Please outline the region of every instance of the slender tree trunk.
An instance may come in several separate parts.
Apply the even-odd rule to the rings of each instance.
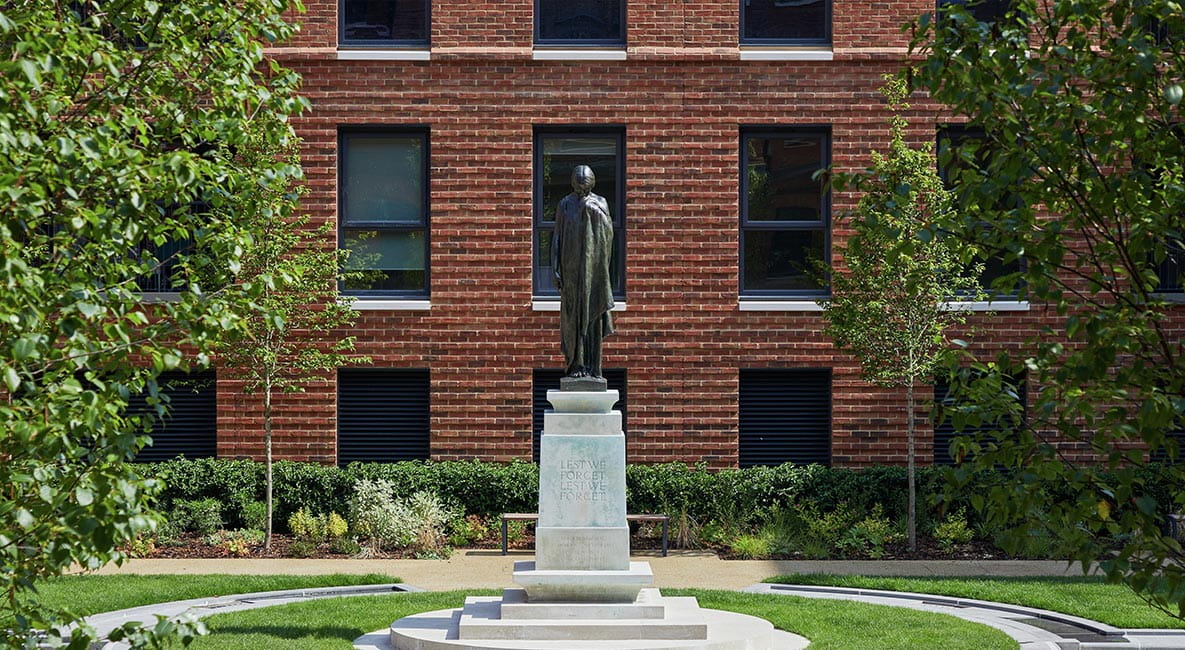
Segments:
[[[273,461],[272,438],[272,374],[270,370],[266,373],[263,389],[264,407],[264,415],[266,491],[266,512],[265,551],[270,551],[273,531]]]
[[[907,464],[908,500],[907,527],[908,545],[909,549],[912,553],[917,550],[916,527],[916,496],[915,473],[915,443],[914,378],[911,377],[907,384],[907,448],[908,460]]]

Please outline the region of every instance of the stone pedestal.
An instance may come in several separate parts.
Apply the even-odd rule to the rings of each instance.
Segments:
[[[630,561],[625,495],[625,443],[620,412],[611,410],[618,399],[618,391],[584,390],[590,384],[568,381],[563,390],[547,392],[554,409],[545,413],[540,453],[539,517],[536,532],[536,562],[516,562],[512,580],[521,588],[506,590],[502,597],[468,597],[463,609],[423,613],[396,621],[381,645],[355,647],[406,650],[555,650],[792,650],[807,647],[806,639],[775,630],[769,622],[750,616],[700,608],[694,598],[663,597],[652,585],[653,577],[649,563]]]

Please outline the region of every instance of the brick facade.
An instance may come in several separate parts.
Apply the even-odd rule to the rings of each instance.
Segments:
[[[628,454],[630,462],[703,461],[717,468],[737,465],[739,368],[833,368],[831,436],[832,464],[847,467],[906,462],[904,392],[880,390],[860,381],[855,360],[837,352],[821,333],[821,316],[815,311],[742,311],[738,294],[738,214],[740,129],[747,126],[817,125],[831,129],[831,161],[838,171],[864,168],[870,150],[887,144],[886,114],[877,91],[881,75],[901,67],[909,40],[899,26],[933,7],[932,0],[878,2],[833,1],[831,48],[801,48],[800,53],[830,52],[832,61],[744,61],[738,41],[739,19],[736,0],[628,0],[625,61],[533,60],[532,0],[432,4],[430,61],[338,60],[337,0],[308,0],[300,35],[272,54],[304,76],[303,92],[314,108],[297,121],[310,193],[302,205],[319,221],[334,222],[338,209],[338,133],[341,126],[407,125],[428,129],[430,146],[430,309],[361,311],[352,333],[375,367],[430,370],[431,454],[435,459],[530,459],[532,369],[560,366],[557,313],[532,308],[533,129],[549,125],[616,126],[624,130],[626,195],[626,309],[615,314],[618,333],[605,341],[605,366],[626,369],[629,393]],[[277,404],[277,456],[335,463],[336,380],[330,377],[303,394],[282,396]],[[262,448],[257,400],[240,395],[234,382],[221,379],[218,394],[219,456],[261,456]],[[1032,309],[976,316],[980,349],[1021,345],[1048,316],[1035,305]],[[938,119],[935,108],[916,102],[910,126],[919,141],[933,141]],[[833,195],[832,214],[854,207],[853,195]],[[921,432],[918,453],[922,463],[933,457],[927,433]],[[832,231],[832,247],[842,242],[844,232]]]

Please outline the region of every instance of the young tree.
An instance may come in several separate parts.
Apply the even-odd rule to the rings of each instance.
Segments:
[[[263,436],[265,453],[266,519],[265,549],[270,550],[273,530],[273,398],[276,392],[302,392],[309,381],[316,381],[347,361],[360,362],[366,359],[349,354],[354,350],[354,337],[330,338],[337,332],[351,328],[357,315],[349,304],[339,301],[338,285],[347,251],[325,246],[331,226],[312,227],[309,216],[294,214],[296,196],[307,188],[295,185],[297,174],[288,177],[293,184],[286,187],[273,184],[236,197],[238,212],[248,220],[244,225],[254,234],[242,253],[240,280],[260,287],[256,311],[246,318],[242,327],[216,344],[217,355],[231,373],[244,381],[244,392],[261,394],[263,405]],[[299,174],[298,145],[295,140],[279,145],[273,140],[252,137],[239,155],[250,161],[284,160]]]
[[[263,45],[292,33],[280,14],[290,5],[284,0],[180,0],[164,3],[147,0],[16,0],[0,4],[0,316],[0,590],[0,646],[28,647],[38,630],[52,630],[74,617],[36,602],[36,581],[74,566],[93,567],[121,559],[120,545],[157,525],[148,503],[157,486],[141,478],[131,460],[146,442],[147,418],[125,412],[130,395],[146,392],[159,413],[164,409],[156,381],[161,372],[206,364],[213,340],[239,327],[258,287],[234,281],[241,251],[249,236],[230,197],[256,188],[286,185],[294,170],[288,164],[270,160],[245,161],[234,154],[252,127],[260,140],[278,142],[292,136],[286,123],[270,116],[295,114],[306,105],[295,93],[298,78],[277,65],[263,64]],[[142,289],[145,277],[171,268],[173,301],[146,301]],[[87,633],[73,633],[70,647],[88,647]],[[215,280],[211,285],[190,281],[199,268]]]
[[[1027,381],[1037,386],[1019,432],[966,442],[963,451],[991,485],[973,496],[973,503],[1017,545],[1036,534],[1051,540],[1056,551],[1088,566],[1097,561],[1110,579],[1127,583],[1147,599],[1178,615],[1185,615],[1185,552],[1164,530],[1166,510],[1185,508],[1185,466],[1171,463],[1155,474],[1145,466],[1149,453],[1181,461],[1180,441],[1170,434],[1185,427],[1185,307],[1181,304],[1183,207],[1185,203],[1185,147],[1180,126],[1185,54],[1185,19],[1179,2],[1164,0],[1021,0],[995,25],[981,23],[956,4],[918,22],[914,49],[926,57],[915,81],[957,115],[983,129],[987,139],[978,152],[960,151],[966,163],[959,177],[961,208],[935,226],[985,253],[1025,262],[1020,272],[1001,279],[997,287],[1044,306],[1050,323],[1022,353],[1006,353],[982,366],[966,397],[981,408],[964,418],[969,424],[1019,413],[1000,394],[1001,376],[1027,371]],[[971,476],[970,469],[956,472],[956,488]],[[1020,199],[1003,205],[997,198],[1006,192]]]
[[[906,390],[908,475],[908,540],[910,551],[916,550],[915,419],[915,385],[932,378],[943,357],[953,349],[946,335],[951,327],[965,323],[967,313],[954,308],[956,302],[978,299],[979,289],[975,264],[969,267],[960,260],[960,244],[952,238],[933,234],[932,224],[952,218],[953,198],[940,179],[931,146],[914,149],[905,140],[907,123],[901,113],[908,110],[906,82],[888,74],[881,90],[894,114],[889,120],[891,140],[887,154],[872,152],[872,167],[865,176],[852,179],[862,194],[854,214],[839,221],[853,231],[839,251],[846,268],[833,271],[830,301],[823,302],[826,331],[836,346],[858,357],[865,381]]]

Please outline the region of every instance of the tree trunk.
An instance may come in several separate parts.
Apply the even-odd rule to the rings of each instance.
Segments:
[[[917,549],[916,528],[916,496],[915,473],[915,440],[914,383],[912,377],[907,385],[907,447],[908,461],[907,465],[908,497],[907,532],[909,550],[914,553]]]
[[[273,532],[273,463],[272,440],[272,379],[270,371],[266,377],[263,388],[264,408],[265,454],[266,491],[265,495],[266,509],[265,552],[270,552]]]

